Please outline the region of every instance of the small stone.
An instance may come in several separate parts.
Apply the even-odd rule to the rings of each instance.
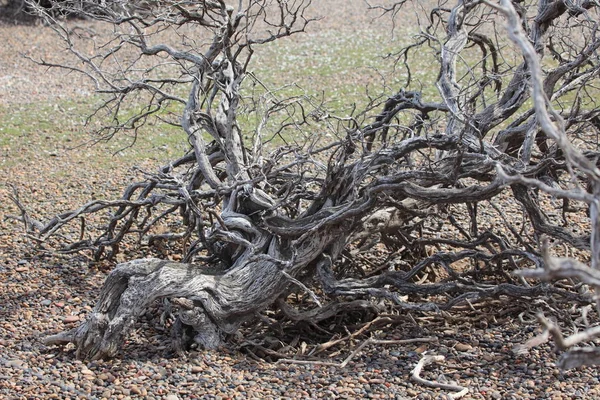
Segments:
[[[11,359],[13,360],[9,360],[6,364],[8,367],[19,368],[23,366],[25,361],[17,359]]]
[[[24,266],[19,267],[15,268],[15,271],[18,272],[24,272],[28,271],[28,267]]]
[[[201,373],[203,370],[203,368],[199,366],[197,366],[195,365],[191,367],[191,372],[194,373]]]
[[[84,375],[94,375],[94,372],[92,371],[87,368],[83,368],[81,372]]]
[[[74,323],[78,321],[79,321],[79,317],[75,315],[71,315],[66,317],[65,317],[63,321],[65,323]]]
[[[139,395],[143,394],[142,393],[142,391],[136,386],[131,386],[130,389],[131,393]]]
[[[103,381],[107,381],[109,378],[109,377],[106,373],[102,373],[98,375],[97,378]]]
[[[466,352],[472,350],[472,346],[468,344],[460,343],[459,343],[454,346],[455,350],[462,352]]]
[[[179,400],[179,397],[175,394],[168,394],[165,398],[165,400]]]
[[[418,354],[420,354],[424,352],[428,349],[428,346],[426,345],[422,345],[420,346],[414,351]]]
[[[47,299],[42,301],[41,300],[41,305],[46,306],[47,306],[51,305],[52,301]]]

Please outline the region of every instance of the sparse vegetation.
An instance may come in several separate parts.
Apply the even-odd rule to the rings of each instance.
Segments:
[[[278,3],[252,1],[236,12],[224,2],[202,2],[193,6],[165,2],[149,13],[122,19],[129,9],[87,9],[90,17],[114,24],[106,46],[96,47],[100,36],[52,24],[62,38],[96,50],[80,54],[76,69],[97,81],[104,94],[90,99],[100,107],[88,126],[105,149],[118,150],[117,156],[144,165],[119,199],[94,193],[90,202],[57,218],[35,220],[25,199],[12,194],[31,239],[91,258],[96,265],[125,260],[110,274],[88,319],[77,327],[47,338],[46,344],[75,344],[79,358],[92,359],[114,356],[136,319],[150,313],[172,328],[174,349],[180,354],[200,346],[215,348],[251,320],[260,322],[243,331],[255,339],[240,346],[276,359],[307,354],[297,338],[326,333],[333,337],[325,347],[394,325],[407,313],[425,318],[436,313],[489,312],[498,308],[528,310],[531,299],[542,299],[545,312],[564,318],[564,302],[586,311],[578,325],[589,335],[563,340],[560,328],[540,317],[547,332],[515,349],[523,353],[553,336],[565,354],[559,364],[568,368],[595,363],[595,349],[570,349],[574,342],[595,338],[595,328],[586,324],[598,311],[592,308],[596,264],[600,262],[598,225],[597,106],[595,98],[598,65],[596,3],[584,2],[576,10],[565,6],[521,4],[521,15],[511,3],[464,2],[436,7],[432,13],[402,1],[377,10],[386,16],[424,11],[417,47],[402,48],[407,31],[396,26],[396,36],[384,36],[378,28],[344,34],[328,28],[303,37],[290,34],[306,28],[308,2]],[[34,126],[32,138],[44,131],[64,131],[61,104],[37,109],[54,117]],[[29,108],[11,115],[2,135],[7,138],[27,135]],[[295,344],[271,349],[257,339],[274,329]],[[566,37],[557,43],[547,39],[568,31],[587,34],[579,41]],[[98,157],[98,168],[111,168],[111,157]],[[41,66],[65,66],[46,58],[37,58]],[[204,29],[202,36],[192,36],[186,24]],[[512,37],[500,33],[499,23],[507,21]],[[278,8],[284,19],[270,19],[271,7]],[[70,178],[69,172],[58,169],[52,178]],[[162,260],[136,259],[140,254],[159,256]],[[157,161],[164,162],[159,170],[145,168]],[[59,142],[55,142],[38,145],[43,152]],[[544,282],[558,277],[571,279],[553,284]],[[538,18],[519,20],[528,10]],[[65,108],[79,116],[81,105]],[[175,15],[184,22],[171,30]],[[153,300],[165,298],[163,310]],[[342,85],[346,78],[361,85]]]

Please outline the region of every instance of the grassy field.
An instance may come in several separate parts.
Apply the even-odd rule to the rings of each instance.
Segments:
[[[354,0],[332,11],[315,7],[311,13],[320,18],[308,26],[307,31],[257,48],[248,70],[251,76],[247,78],[243,90],[245,96],[259,96],[268,90],[279,99],[304,95],[324,109],[319,111],[340,117],[368,118],[380,110],[380,106],[365,116],[357,115],[372,99],[377,105],[401,89],[421,91],[424,101],[435,102],[441,100],[435,84],[438,76],[437,52],[440,42],[410,51],[411,84],[407,87],[408,73],[401,63],[397,64],[395,55],[400,49],[413,43],[419,33],[416,14],[424,12],[417,3],[407,6],[395,20],[377,10],[368,11],[364,1]],[[156,120],[136,133],[126,131],[115,136],[113,140],[90,149],[87,145],[95,140],[89,134],[108,120],[99,118],[87,126],[83,123],[100,100],[89,80],[74,73],[38,67],[23,55],[56,63],[72,61],[52,30],[47,27],[0,27],[0,33],[8,37],[8,46],[0,50],[0,80],[10,83],[0,88],[0,144],[5,152],[27,154],[13,149],[14,144],[30,140],[41,150],[53,153],[74,148],[97,155],[98,165],[112,167],[114,157],[129,159],[133,163],[154,158],[161,164],[187,150],[186,138],[178,127]],[[462,85],[469,85],[471,67],[479,67],[477,49],[471,48],[457,62]],[[260,117],[253,114],[244,115],[243,111],[252,107],[242,107],[240,118],[245,137],[251,138]],[[107,29],[93,22],[71,22],[72,27],[87,29],[100,35]],[[159,115],[176,123],[181,113],[181,105],[175,105]],[[329,129],[326,125],[313,124],[303,135],[319,134]],[[21,162],[18,157],[4,157],[3,166],[14,165]],[[85,41],[83,52],[93,52],[93,45]],[[270,129],[275,131],[278,120],[274,119]],[[337,135],[337,128],[328,133]],[[185,97],[185,87],[180,94]]]
[[[392,62],[383,58],[402,44],[398,36],[393,36],[388,32],[389,20],[384,19],[374,20],[370,17],[362,16],[357,22],[364,25],[363,29],[350,31],[330,26],[324,21],[317,21],[306,33],[258,48],[249,70],[254,77],[280,97],[305,95],[314,97],[335,113],[345,115],[353,105],[364,106],[367,86],[373,94],[391,94],[397,90],[402,78],[400,73],[394,73]],[[100,100],[86,80],[77,75],[74,86],[68,85],[74,76],[57,69],[50,70],[36,66],[16,53],[5,51],[2,55],[4,61],[0,65],[0,76],[12,82],[0,90],[0,144],[5,152],[19,154],[13,146],[29,141],[37,149],[51,153],[81,146],[94,140],[87,135],[95,126],[85,126],[84,121]],[[186,148],[185,137],[177,132],[177,128],[158,122],[145,127],[135,139],[137,144],[131,148],[133,134],[119,134],[111,142],[87,151],[98,152],[100,165],[109,163],[113,153],[123,148],[128,148],[118,156],[134,160],[155,157],[163,161]],[[9,29],[17,32],[11,34],[22,40],[13,40],[17,46],[25,47],[19,52],[35,59],[50,57],[56,63],[65,55],[60,41],[52,39],[54,33],[48,28],[36,27],[43,34],[36,36],[24,27],[0,27],[7,34]],[[20,162],[17,156],[3,159],[5,167]],[[171,120],[176,121],[181,106],[171,108],[175,115]],[[101,30],[92,23],[91,29]],[[252,130],[251,124],[244,129]]]

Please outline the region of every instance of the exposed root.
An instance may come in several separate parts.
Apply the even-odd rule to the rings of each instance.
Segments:
[[[468,393],[468,389],[462,386],[442,383],[431,381],[420,377],[420,373],[425,366],[430,364],[434,362],[440,362],[445,360],[445,357],[441,355],[425,355],[417,364],[412,371],[411,375],[411,379],[420,384],[429,387],[452,391],[458,393],[452,393],[448,394],[451,398],[456,399],[460,398],[464,396]]]
[[[173,331],[175,349],[179,354],[192,345],[213,349],[220,345],[224,333],[233,333],[247,319],[273,302],[290,283],[290,276],[323,250],[330,237],[313,235],[306,242],[305,250],[296,254],[296,263],[285,274],[281,274],[280,264],[275,257],[256,258],[249,254],[244,261],[241,257],[235,267],[216,275],[201,266],[153,259],[140,259],[118,265],[108,276],[101,291],[99,300],[91,314],[83,324],[71,331],[45,338],[47,344],[65,344],[71,342],[77,346],[77,357],[83,359],[109,358],[115,355],[123,339],[137,319],[154,300],[161,298],[170,298],[179,311]],[[274,245],[270,248],[274,255],[280,254],[278,246]]]
[[[77,328],[75,328],[68,331],[59,333],[57,334],[48,336],[42,339],[42,343],[47,346],[56,345],[65,345],[74,342]]]
[[[220,330],[231,329],[225,319],[220,328],[208,317],[203,304],[210,305],[206,291],[215,286],[215,277],[203,274],[201,270],[194,266],[153,259],[142,259],[121,264],[109,275],[102,289],[99,301],[91,314],[83,324],[70,331],[47,337],[43,343],[50,345],[62,345],[73,342],[77,348],[77,357],[83,359],[111,358],[116,353],[124,336],[142,313],[155,299],[163,297],[173,297],[173,304],[181,308],[173,329],[175,349],[180,353],[188,344],[189,340],[185,339],[186,335],[191,334],[191,340],[205,348],[216,348],[221,342]]]

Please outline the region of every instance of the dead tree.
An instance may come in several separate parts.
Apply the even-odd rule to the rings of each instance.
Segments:
[[[599,197],[597,80],[600,69],[597,2],[589,1],[498,2],[477,0],[442,2],[429,10],[416,43],[399,50],[394,61],[408,79],[398,92],[372,99],[364,111],[343,118],[305,97],[281,100],[266,89],[255,96],[244,88],[260,86],[260,71],[249,72],[251,56],[261,45],[305,30],[310,0],[283,1],[251,0],[237,1],[157,2],[150,7],[110,1],[78,7],[90,17],[114,25],[114,36],[91,57],[76,50],[79,34],[57,23],[52,24],[79,62],[65,67],[88,75],[106,99],[100,110],[111,113],[113,123],[99,130],[106,138],[126,129],[143,135],[144,123],[180,107],[179,126],[186,132],[190,151],[146,179],[128,186],[120,200],[94,201],[40,224],[22,210],[27,229],[41,241],[92,215],[111,209],[111,216],[97,235],[81,232],[82,241],[65,244],[65,251],[91,250],[96,258],[113,257],[124,242],[133,239],[145,247],[169,242],[181,250],[184,262],[143,258],[118,265],[107,278],[94,311],[80,327],[46,338],[48,344],[76,343],[78,358],[114,357],[124,335],[153,301],[165,297],[179,311],[173,327],[176,348],[185,349],[192,341],[212,349],[244,323],[269,307],[277,309],[280,320],[321,322],[348,311],[379,313],[383,304],[394,312],[446,310],[466,302],[472,304],[498,298],[545,298],[586,304],[592,296],[512,274],[515,270],[546,266],[539,246],[543,236],[566,245],[582,257],[590,254],[594,271],[599,264],[598,201]],[[411,60],[416,50],[435,49],[438,93],[428,98],[412,78]],[[408,0],[373,8],[395,17],[412,6]],[[270,147],[268,140],[279,135],[287,144]],[[131,99],[143,99],[142,108],[127,106]],[[242,125],[239,118],[250,115],[255,125]],[[166,233],[152,230],[161,223],[170,227]],[[334,138],[325,140],[323,130]]]

